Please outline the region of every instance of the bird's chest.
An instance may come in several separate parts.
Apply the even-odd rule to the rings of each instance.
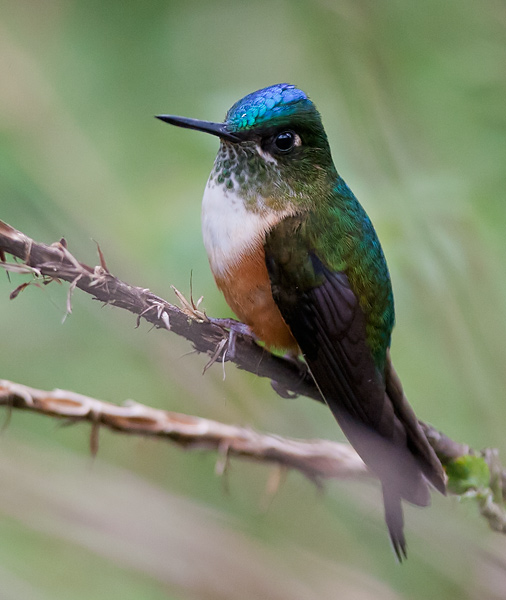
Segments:
[[[244,200],[234,189],[230,190],[210,180],[204,193],[202,205],[202,227],[203,239],[213,273],[217,275],[222,275],[240,260],[243,255],[249,253],[259,245],[263,245],[266,232],[276,219],[265,211],[257,210],[251,210],[245,206]]]
[[[272,296],[271,286],[265,262],[264,245],[266,232],[284,217],[279,214],[271,214],[265,211],[251,211],[246,208],[243,200],[233,191],[224,190],[221,186],[211,183],[206,189],[203,200],[202,211],[202,227],[204,243],[214,277],[228,304],[239,318],[251,327],[255,334],[269,346],[284,348],[296,348],[297,346]]]

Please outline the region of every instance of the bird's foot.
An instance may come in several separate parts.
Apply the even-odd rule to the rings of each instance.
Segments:
[[[299,354],[295,352],[288,352],[282,358],[296,367],[299,377],[297,383],[298,384],[303,382],[309,374],[309,370],[307,364],[299,358]],[[271,386],[277,394],[284,398],[291,399],[298,397],[297,393],[290,390],[283,384],[275,380],[271,380]]]
[[[252,337],[254,340],[258,340],[257,336],[253,332],[251,328],[246,324],[231,318],[216,318],[208,317],[209,322],[222,328],[227,329],[232,332],[246,336]]]
[[[213,324],[227,330],[229,334],[228,341],[225,352],[229,360],[233,360],[236,355],[236,342],[239,335],[243,337],[249,338],[255,341],[259,341],[259,339],[254,333],[250,327],[244,323],[231,318],[223,319],[225,318],[209,318],[208,316],[209,321]]]

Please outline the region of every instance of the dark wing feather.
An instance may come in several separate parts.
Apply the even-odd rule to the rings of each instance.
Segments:
[[[418,424],[415,416],[404,396],[398,379],[391,380],[390,375],[393,370],[387,357],[387,382],[376,366],[371,351],[366,342],[366,318],[344,272],[331,272],[313,252],[306,252],[295,257],[285,247],[281,253],[275,240],[268,238],[265,246],[266,260],[274,299],[299,345],[320,392],[346,435],[364,461],[378,476],[382,482],[385,505],[385,514],[394,548],[400,559],[405,553],[405,542],[402,529],[401,497],[422,506],[430,502],[429,488],[422,474],[440,490],[444,490],[444,476],[439,462]]]

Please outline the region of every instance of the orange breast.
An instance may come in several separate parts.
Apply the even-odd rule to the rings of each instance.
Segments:
[[[269,347],[281,348],[297,352],[298,346],[283,318],[273,298],[262,245],[258,245],[255,250],[243,256],[240,262],[227,270],[226,275],[214,275],[217,285],[224,295],[227,302],[239,319],[251,327],[252,331]]]

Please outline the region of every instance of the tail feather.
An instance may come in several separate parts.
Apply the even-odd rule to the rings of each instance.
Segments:
[[[426,480],[442,494],[446,496],[446,476],[440,461],[434,450],[430,445],[415,415],[404,394],[401,382],[392,364],[389,353],[388,352],[386,370],[386,392],[392,404],[395,413],[406,433],[408,448],[416,460]],[[410,498],[405,498],[410,502]]]
[[[404,521],[401,501],[405,500],[421,507],[430,505],[430,484],[445,495],[445,474],[440,462],[419,424],[417,419],[403,392],[402,387],[391,364],[388,359],[384,408],[379,427],[387,431],[390,426],[391,438],[384,437],[348,416],[333,410],[343,431],[365,462],[381,481],[383,494],[385,518],[394,552],[401,563],[407,556],[407,547],[403,531]]]
[[[392,491],[385,485],[382,486],[384,504],[385,520],[387,525],[392,546],[397,558],[400,563],[407,558],[407,546],[403,530],[404,524],[403,511],[401,501],[401,496],[397,493]]]

